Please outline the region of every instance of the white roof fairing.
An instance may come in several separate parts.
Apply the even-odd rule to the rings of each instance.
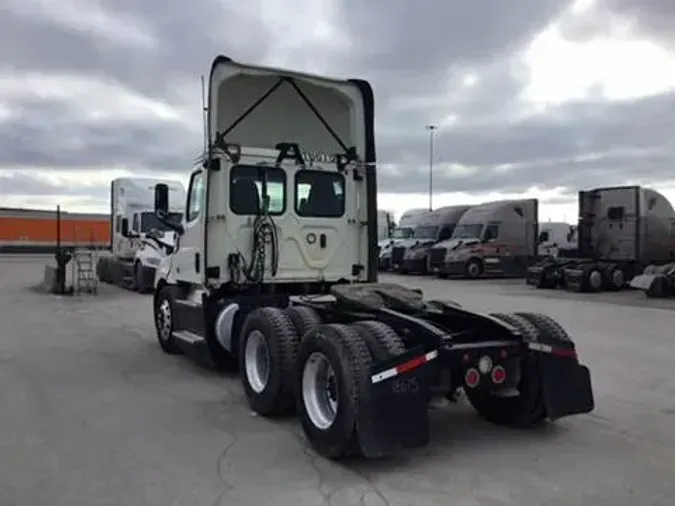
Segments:
[[[183,209],[185,203],[186,191],[181,183],[174,181],[149,178],[119,178],[113,181],[117,187],[117,200],[125,206],[150,210],[154,208],[154,190],[156,185],[162,183],[168,185],[170,198],[169,196],[170,207],[172,211]]]
[[[214,61],[209,82],[209,94],[208,121],[210,144],[214,143],[217,134],[225,132],[224,141],[244,146],[273,149],[280,142],[296,142],[304,152],[327,154],[343,153],[346,148],[354,146],[360,159],[365,159],[367,146],[364,97],[357,84],[348,80],[340,80],[298,72],[267,67],[240,64],[225,57],[217,57]]]

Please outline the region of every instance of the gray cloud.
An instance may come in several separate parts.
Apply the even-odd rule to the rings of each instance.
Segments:
[[[38,177],[29,174],[17,173],[12,174],[0,174],[0,195],[28,195],[42,197],[86,197],[101,202],[106,202],[109,197],[109,185],[74,186],[70,185],[57,185]]]
[[[517,192],[532,187],[566,187],[571,196],[579,186],[622,183],[636,177],[649,183],[669,179],[675,151],[670,145],[675,129],[673,94],[613,103],[585,99],[514,121],[520,107],[518,98],[529,76],[517,57],[531,38],[559,15],[569,2],[561,0],[525,0],[514,4],[496,0],[424,5],[398,0],[387,2],[386,8],[377,3],[343,0],[336,18],[345,50],[321,47],[321,59],[330,62],[331,73],[368,78],[376,89],[378,153],[382,164],[380,190],[394,193],[426,192],[427,135],[424,124],[456,118],[437,133],[435,185],[436,191]],[[222,51],[242,61],[266,61],[283,40],[259,20],[263,2],[240,3],[211,0],[195,0],[187,10],[180,4],[107,0],[100,3],[105,11],[122,17],[148,37],[149,44],[117,40],[111,35],[28,13],[12,1],[0,6],[0,74],[31,72],[70,74],[113,80],[145,96],[190,108],[199,119],[199,74],[207,72],[211,57]],[[0,121],[0,168],[29,167],[88,170],[124,166],[131,169],[185,173],[201,144],[201,134],[190,125],[156,119],[96,121],[78,116],[69,102],[37,97],[11,100],[11,117]],[[667,1],[604,0],[584,22],[563,24],[565,35],[585,40],[601,32],[619,16],[633,17],[640,33],[670,43],[674,6]],[[0,180],[7,193],[18,194],[23,187],[33,194],[50,194],[37,182],[16,176]],[[310,43],[293,53],[302,68],[317,57]],[[477,79],[471,88],[462,84],[469,73]]]

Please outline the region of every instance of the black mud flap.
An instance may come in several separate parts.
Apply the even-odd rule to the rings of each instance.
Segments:
[[[528,268],[526,272],[525,280],[527,285],[538,286],[540,285],[546,267],[543,265],[536,265]]]
[[[589,369],[579,363],[575,357],[556,354],[554,349],[550,351],[534,351],[537,355],[537,361],[544,404],[546,408],[548,419],[553,420],[567,416],[592,412],[595,406]],[[541,348],[551,348],[545,345]]]
[[[368,401],[360,405],[356,422],[361,450],[366,458],[376,458],[396,454],[401,450],[426,446],[430,440],[428,413],[430,390],[429,386],[435,366],[436,353],[427,354],[420,350],[411,350],[393,359],[374,364],[371,370],[370,394]]]

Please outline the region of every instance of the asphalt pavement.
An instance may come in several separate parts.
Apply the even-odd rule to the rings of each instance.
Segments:
[[[598,407],[592,414],[565,419],[536,430],[520,431],[495,427],[479,419],[465,403],[432,411],[432,445],[381,461],[352,460],[340,465],[317,457],[308,446],[296,419],[266,420],[249,412],[238,379],[206,371],[182,357],[170,357],[160,352],[152,327],[151,298],[103,285],[98,296],[58,297],[36,292],[47,258],[0,257],[0,506],[83,506],[316,505],[468,506],[537,505],[650,506],[675,504],[675,301],[648,302],[636,292],[595,296],[529,290],[521,281],[482,281],[477,283],[405,277],[405,285],[422,287],[428,297],[452,299],[477,310],[504,312],[523,310],[546,313],[559,320],[577,342],[581,359],[591,368]],[[395,275],[382,280],[400,281]]]

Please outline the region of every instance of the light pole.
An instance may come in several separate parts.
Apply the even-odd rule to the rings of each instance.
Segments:
[[[433,183],[433,169],[434,147],[434,139],[435,131],[439,128],[435,125],[431,124],[426,126],[426,128],[429,132],[429,187],[428,191],[429,205],[429,209],[430,213],[433,209],[432,207]]]

